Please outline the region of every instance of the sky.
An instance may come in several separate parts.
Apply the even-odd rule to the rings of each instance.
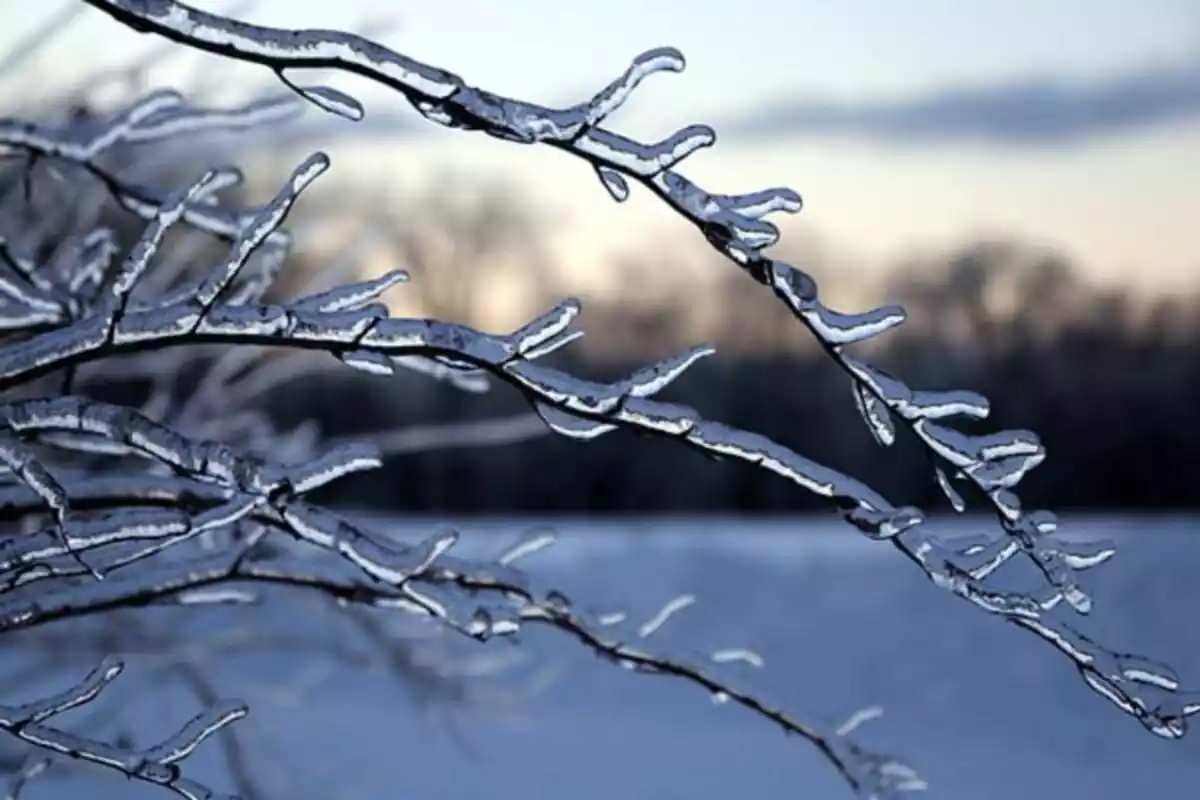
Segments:
[[[878,266],[982,237],[1009,236],[1062,249],[1086,266],[1095,280],[1166,292],[1200,286],[1200,29],[1200,5],[1193,0],[857,0],[838,3],[792,0],[605,0],[442,0],[426,3],[373,0],[261,0],[240,12],[251,21],[289,27],[366,27],[400,52],[451,70],[489,90],[553,105],[576,101],[618,73],[634,54],[654,46],[673,45],[689,58],[684,75],[654,76],[610,126],[652,140],[692,122],[709,122],[725,133],[716,147],[688,161],[684,171],[710,189],[740,191],[784,183],[802,192],[806,209],[785,225],[785,235],[814,239],[849,262]],[[664,207],[639,197],[620,207],[609,199],[586,167],[563,156],[436,128],[420,121],[405,104],[357,80],[332,81],[363,99],[370,115],[351,145],[332,147],[336,169],[401,185],[426,179],[445,165],[502,176],[562,214],[558,255],[594,278],[613,255],[639,252],[651,236],[688,232]],[[153,44],[89,9],[43,56],[47,75],[81,75]],[[9,3],[0,3],[0,47],[53,16],[60,4]],[[215,58],[187,56],[165,64],[155,81],[182,84],[212,74]],[[269,75],[251,68],[227,73],[269,83]],[[195,1],[196,6],[220,11],[234,3]]]

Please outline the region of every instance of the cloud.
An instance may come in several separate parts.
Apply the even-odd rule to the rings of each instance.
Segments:
[[[1048,79],[1023,81],[1009,84],[940,90],[894,102],[874,103],[836,103],[812,99],[778,99],[740,117],[728,119],[716,126],[720,133],[757,138],[777,138],[822,135],[848,135],[889,142],[938,143],[952,141],[970,141],[999,145],[1058,145],[1127,133],[1138,129],[1200,118],[1200,63],[1183,68],[1138,70],[1088,85],[1072,85]]]
[[[1058,146],[1120,135],[1147,128],[1200,119],[1200,61],[1191,65],[1171,68],[1148,68],[1119,74],[1101,82],[1073,84],[1051,78],[938,90],[890,102],[840,103],[818,99],[782,98],[764,103],[759,108],[735,117],[708,119],[722,136],[735,136],[744,141],[820,136],[849,136],[884,142],[932,144],[962,141],[1001,146]],[[338,140],[409,143],[439,130],[407,107],[369,109],[365,118],[356,124],[311,109],[303,118],[262,138],[271,144],[324,143]]]

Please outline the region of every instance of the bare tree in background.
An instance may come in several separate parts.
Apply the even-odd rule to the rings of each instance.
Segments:
[[[174,92],[152,92],[115,115],[48,126],[13,119],[0,121],[0,145],[24,161],[4,203],[0,320],[6,333],[0,356],[0,464],[4,465],[1,628],[9,637],[59,630],[84,638],[90,621],[120,614],[113,638],[91,642],[94,650],[119,649],[116,638],[159,642],[155,613],[165,608],[188,619],[296,593],[371,613],[357,617],[377,643],[389,640],[381,621],[415,616],[477,641],[512,636],[527,626],[548,626],[631,671],[672,676],[719,700],[740,705],[814,745],[857,793],[879,797],[922,787],[914,771],[898,759],[865,750],[852,737],[864,714],[827,731],[742,690],[725,665],[762,663],[752,650],[719,648],[702,664],[651,651],[647,640],[692,598],[681,598],[643,619],[592,611],[519,571],[515,562],[552,541],[540,533],[487,561],[457,558],[453,531],[438,531],[414,547],[309,498],[314,490],[380,464],[372,442],[323,443],[310,433],[276,431],[262,414],[240,413],[221,402],[157,393],[158,403],[137,407],[104,402],[77,390],[86,372],[180,348],[224,346],[216,386],[241,373],[241,348],[279,348],[320,354],[382,379],[409,368],[472,390],[498,381],[520,393],[553,431],[585,441],[623,427],[766,470],[828,500],[854,530],[903,556],[933,582],[981,610],[1035,634],[1071,663],[1090,687],[1159,736],[1178,738],[1195,712],[1166,666],[1101,646],[1077,626],[1092,604],[1077,574],[1110,558],[1110,546],[1064,542],[1049,511],[1023,509],[1014,488],[1046,455],[1031,431],[968,434],[951,423],[987,417],[987,399],[969,391],[921,392],[850,354],[849,349],[902,323],[897,306],[846,315],[822,304],[812,276],[765,253],[779,236],[766,214],[800,210],[800,197],[787,188],[734,196],[711,194],[676,171],[683,159],[716,141],[710,128],[692,125],[658,143],[637,143],[602,126],[648,74],[683,69],[682,55],[668,47],[644,53],[624,74],[586,103],[555,110],[495,95],[354,34],[260,28],[167,0],[84,0],[121,23],[187,47],[266,67],[297,95],[230,109],[199,108]],[[518,143],[548,145],[583,160],[619,202],[639,183],[696,226],[712,246],[782,303],[845,374],[852,398],[879,444],[891,445],[902,428],[922,442],[952,508],[965,509],[963,491],[995,508],[999,529],[972,541],[944,541],[927,531],[920,510],[894,504],[868,486],[761,436],[707,420],[656,395],[712,349],[700,346],[609,383],[584,380],[549,365],[547,357],[577,337],[578,302],[565,300],[510,333],[489,333],[439,319],[391,317],[377,297],[406,279],[401,271],[354,282],[344,274],[285,299],[269,299],[294,243],[282,224],[301,194],[331,166],[322,152],[303,159],[269,203],[245,208],[229,197],[242,178],[232,166],[213,168],[166,193],[137,170],[139,148],[205,130],[274,124],[307,102],[354,121],[366,113],[355,99],[331,87],[293,82],[299,69],[344,70],[392,88],[429,121]],[[0,726],[35,756],[13,768],[13,796],[53,759],[89,762],[194,798],[216,796],[182,767],[203,740],[233,731],[248,707],[200,688],[205,709],[162,742],[92,736],[59,715],[101,704],[125,666],[105,656],[91,672],[53,693],[0,707]],[[93,215],[55,216],[54,194],[36,197],[35,183],[48,192],[102,191],[146,227],[127,253]],[[222,242],[223,254],[209,262],[179,255],[181,231]],[[1036,590],[1015,591],[1000,580],[1022,561],[1040,576]]]

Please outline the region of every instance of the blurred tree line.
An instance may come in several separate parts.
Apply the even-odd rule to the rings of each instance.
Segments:
[[[1026,481],[1026,502],[1057,507],[1170,509],[1200,507],[1195,485],[1200,469],[1200,302],[1191,297],[1147,302],[1082,283],[1071,264],[1060,256],[1012,243],[975,244],[940,260],[923,260],[898,271],[882,294],[906,307],[910,321],[880,342],[871,359],[919,388],[971,388],[991,398],[993,411],[988,427],[1029,427],[1041,435],[1051,455]],[[785,512],[818,506],[784,482],[737,465],[718,465],[685,449],[618,431],[587,444],[551,436],[516,445],[481,449],[452,449],[394,457],[384,470],[357,483],[347,502],[422,512],[516,512],[615,513],[729,511]],[[805,333],[793,319],[764,317],[765,298],[741,275],[731,274],[716,338],[719,353],[696,367],[679,384],[671,398],[695,406],[709,417],[771,436],[807,456],[853,474],[897,501],[933,508],[946,507],[921,450],[902,437],[891,450],[880,450],[856,416],[847,378],[818,353],[780,342],[804,342]],[[418,377],[404,378],[405,388],[334,372],[299,391],[264,398],[282,419],[317,418],[324,429],[344,433],[384,423],[445,421],[516,412],[524,404],[508,392],[475,397]],[[565,351],[557,361],[583,376],[616,377],[678,346],[691,315],[688,295],[663,293],[652,306],[587,305],[584,325],[598,341],[630,341],[625,349]],[[738,330],[743,319],[752,347]]]

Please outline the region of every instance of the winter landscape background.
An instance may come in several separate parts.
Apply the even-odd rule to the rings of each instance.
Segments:
[[[908,757],[930,784],[930,799],[1089,798],[1096,800],[1187,796],[1200,778],[1200,753],[1193,738],[1170,742],[1149,736],[1086,689],[1066,664],[1033,638],[996,620],[988,620],[934,588],[884,546],[864,542],[835,521],[809,517],[756,521],[735,518],[556,522],[562,540],[525,564],[540,579],[600,609],[619,607],[647,616],[675,595],[695,593],[697,604],[672,618],[653,641],[660,652],[685,655],[730,646],[750,646],[767,664],[734,676],[784,706],[834,727],[863,706],[882,705],[885,714],[862,728],[867,742]],[[700,692],[657,677],[634,675],[600,662],[559,635],[522,634],[522,649],[501,641],[479,646],[439,637],[463,663],[522,655],[473,699],[457,701],[422,692],[377,671],[330,667],[322,658],[283,653],[214,659],[212,678],[229,695],[256,699],[245,727],[248,755],[264,785],[285,796],[324,798],[413,797],[637,798],[838,797],[850,794],[812,750],[738,709],[716,705]],[[1118,646],[1164,658],[1186,676],[1200,674],[1200,638],[1189,621],[1200,600],[1197,518],[1107,515],[1067,518],[1067,534],[1115,538],[1121,555],[1092,579],[1098,606],[1089,629]],[[179,689],[139,688],[118,700],[121,722],[159,733],[196,710],[196,698]],[[248,611],[270,615],[276,631],[303,632],[319,640],[338,628],[328,607],[297,595],[297,604]],[[154,790],[88,770],[86,784],[50,779],[37,790],[54,797],[138,798],[155,796]],[[541,519],[466,524],[471,553],[495,553],[514,541],[516,531],[547,527]],[[262,619],[241,609],[193,623],[197,641]],[[193,774],[220,774],[220,749],[210,744],[196,759]],[[152,673],[164,656],[128,654],[132,677]],[[965,532],[990,520],[970,517],[931,524]],[[434,520],[398,524],[398,535],[426,535]]]
[[[1113,537],[1119,555],[1086,578],[1097,602],[1086,629],[1113,646],[1168,661],[1189,685],[1200,686],[1200,515],[1200,280],[1200,185],[1188,178],[1200,164],[1200,13],[1193,2],[982,2],[952,10],[935,1],[871,2],[869,30],[843,14],[781,2],[695,3],[683,20],[671,4],[510,2],[448,2],[396,9],[388,2],[267,0],[245,12],[263,23],[372,28],[393,47],[447,66],[495,90],[549,102],[590,88],[644,47],[677,44],[690,58],[687,74],[654,85],[620,124],[648,138],[695,120],[714,123],[723,138],[694,172],[724,189],[790,183],[805,195],[805,213],[785,222],[782,252],[816,274],[832,304],[848,310],[899,301],[912,320],[871,357],[923,388],[975,388],[993,400],[995,427],[1031,427],[1048,443],[1049,459],[1022,484],[1027,506],[1063,510],[1065,535]],[[468,552],[494,553],[535,527],[560,531],[561,541],[522,566],[583,604],[648,616],[681,593],[698,597],[653,639],[658,650],[684,655],[743,645],[763,655],[766,669],[727,667],[727,674],[798,714],[835,726],[866,705],[884,707],[863,738],[917,766],[934,799],[1182,797],[1200,782],[1200,743],[1155,739],[1085,688],[1069,666],[1040,642],[941,593],[885,545],[870,544],[784,481],[621,432],[590,445],[550,436],[515,394],[468,395],[417,376],[370,382],[321,355],[285,366],[244,399],[287,429],[308,422],[335,439],[385,429],[392,443],[384,468],[338,487],[323,499],[357,509],[400,538],[450,524],[467,534]],[[947,509],[922,453],[908,440],[881,452],[855,414],[847,381],[804,337],[796,322],[648,199],[614,205],[584,168],[532,149],[434,129],[384,94],[351,84],[370,111],[360,128],[307,113],[294,129],[165,150],[149,172],[164,185],[228,160],[247,167],[250,196],[269,195],[299,153],[328,147],[338,169],[304,197],[293,215],[300,238],[294,284],[358,247],[368,274],[403,266],[414,280],[386,295],[396,313],[429,314],[500,330],[566,294],[582,296],[589,337],[564,361],[574,373],[609,377],[698,341],[715,341],[719,352],[672,391],[708,416],[764,433],[905,503]],[[163,609],[138,611],[197,649],[126,653],[128,681],[98,713],[99,730],[161,734],[198,709],[195,694],[169,681],[175,661],[199,657],[222,695],[250,700],[244,757],[272,798],[580,798],[849,797],[847,786],[804,744],[689,687],[605,665],[557,634],[521,633],[522,646],[473,644],[407,625],[418,658],[470,676],[428,683],[369,664],[346,665],[319,650],[347,636],[329,604],[297,595],[293,603],[208,610],[181,625]],[[262,74],[201,56],[160,57],[154,44],[90,13],[62,22],[21,68],[0,76],[6,110],[49,122],[108,113],[138,92],[170,85],[214,103],[253,97],[268,84]],[[0,676],[15,676],[3,699],[59,688],[108,652],[102,629],[86,619],[50,636],[23,636],[0,650]],[[182,396],[200,382],[205,364],[165,363],[160,373],[89,386],[98,396],[139,404],[168,382]],[[160,797],[156,790],[85,768],[78,783],[52,774],[27,797]],[[0,54],[59,13],[10,2],[0,7]],[[270,629],[291,644],[220,652],[220,644]],[[226,770],[220,746],[209,742],[189,764],[203,778]],[[996,528],[994,517],[934,518],[949,534]],[[128,237],[138,226],[117,214],[106,220]],[[743,11],[771,24],[741,25]]]

